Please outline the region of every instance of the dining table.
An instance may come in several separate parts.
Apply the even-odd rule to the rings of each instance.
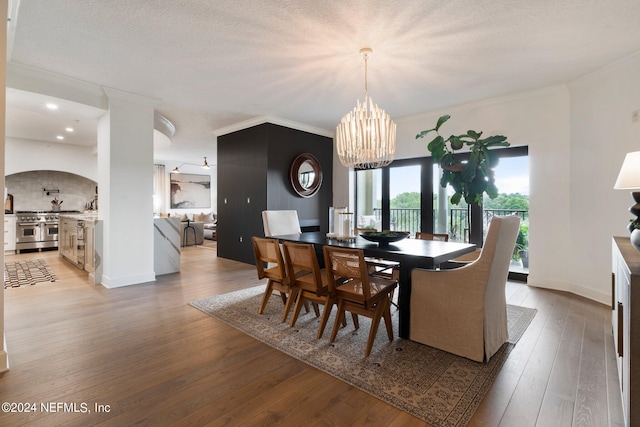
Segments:
[[[409,338],[410,319],[411,271],[415,268],[435,269],[445,262],[462,255],[475,251],[476,245],[468,243],[448,242],[408,238],[384,245],[369,241],[360,236],[349,239],[328,238],[323,232],[305,232],[294,234],[270,236],[281,241],[288,241],[314,244],[320,264],[324,264],[322,248],[325,245],[361,249],[365,257],[372,257],[399,262],[398,307],[399,313],[399,326],[398,333],[401,338]]]

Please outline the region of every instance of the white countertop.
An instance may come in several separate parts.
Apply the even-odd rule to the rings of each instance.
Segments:
[[[60,213],[59,218],[65,218],[69,219],[78,220],[89,221],[94,222],[98,220],[98,213],[96,212],[91,212],[89,213],[67,214],[61,214]]]

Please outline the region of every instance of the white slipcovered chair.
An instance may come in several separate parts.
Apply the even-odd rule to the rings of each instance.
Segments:
[[[262,214],[265,237],[292,234],[297,234],[301,233],[301,230],[297,212],[296,210],[263,210]]]
[[[479,362],[487,361],[508,339],[505,287],[510,263],[519,229],[520,218],[516,216],[494,217],[491,222],[485,243],[477,260],[458,269],[446,270],[435,270],[413,269],[412,274],[412,284],[410,304],[410,339]]]

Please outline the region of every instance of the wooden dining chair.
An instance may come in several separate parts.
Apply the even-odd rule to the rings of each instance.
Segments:
[[[274,290],[280,293],[282,300],[285,305],[281,321],[285,322],[295,297],[287,275],[284,260],[281,252],[279,243],[277,239],[255,237],[254,235],[252,242],[255,258],[257,271],[259,280],[267,277],[268,281],[259,311],[259,315],[263,313],[270,297]],[[265,268],[265,263],[269,266]]]
[[[362,315],[372,319],[371,326],[365,352],[365,357],[369,356],[380,322],[384,318],[389,340],[393,341],[393,330],[391,321],[390,306],[391,294],[397,285],[397,281],[369,275],[363,252],[359,249],[325,246],[323,250],[328,283],[330,291],[335,293],[337,299],[338,309],[331,336],[330,341],[334,343],[340,324],[344,319],[346,310],[355,315]],[[354,321],[357,330],[359,325]]]
[[[313,244],[289,242],[285,241],[283,245],[284,258],[287,269],[287,274],[290,279],[291,287],[295,290],[296,298],[294,309],[290,322],[291,328],[295,325],[302,307],[306,301],[312,302],[316,311],[316,316],[318,316],[317,305],[318,303],[324,306],[321,322],[318,329],[317,338],[321,338],[333,306],[336,301],[334,295],[329,289],[326,272],[320,269],[314,245]]]
[[[428,240],[441,241],[448,242],[449,238],[448,234],[431,233],[421,232],[416,232],[415,238],[418,239],[424,240]]]

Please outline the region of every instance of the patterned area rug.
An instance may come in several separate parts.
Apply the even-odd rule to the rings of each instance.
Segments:
[[[38,283],[49,282],[54,282],[59,279],[51,270],[44,260],[40,259],[35,259],[31,260],[8,262],[5,263],[5,281],[4,288],[17,287],[24,285],[34,285]]]
[[[328,343],[333,323],[333,314],[321,339],[314,338],[320,321],[312,313],[302,312],[294,328],[280,322],[283,306],[280,298],[276,295],[272,296],[263,315],[258,315],[258,309],[265,286],[258,287],[190,302],[192,306],[295,358],[315,367],[435,426],[462,426],[466,425],[488,391],[511,350],[529,325],[538,310],[508,305],[508,319],[510,339],[486,364],[479,363],[411,341],[397,338],[391,343],[387,339],[385,326],[381,325],[370,356],[364,359],[364,351],[370,324],[369,319],[360,316],[360,329],[355,331],[349,315],[347,327],[340,330],[334,344]],[[392,310],[394,327],[397,327],[397,310]]]

